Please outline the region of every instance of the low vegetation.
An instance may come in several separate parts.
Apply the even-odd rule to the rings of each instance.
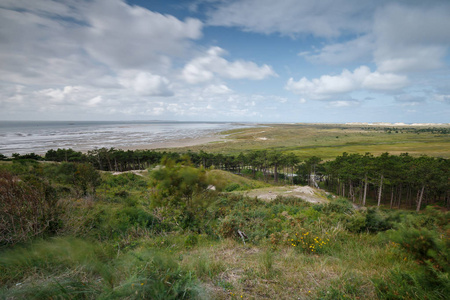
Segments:
[[[321,193],[323,202],[311,203],[298,197],[277,197],[268,201],[244,194],[256,188],[274,189],[291,182],[291,169],[281,167],[280,177],[276,181],[273,171],[248,168],[240,168],[240,176],[202,164],[196,165],[186,157],[182,158],[169,155],[142,174],[105,172],[86,162],[43,163],[28,159],[18,159],[0,165],[0,297],[7,299],[241,299],[445,299],[450,293],[450,232],[449,213],[441,207],[428,205],[418,213],[414,210],[390,209],[386,205],[376,206],[377,198],[368,193],[366,207],[359,207],[348,198]],[[307,169],[319,173],[318,162],[315,170],[312,158]]]

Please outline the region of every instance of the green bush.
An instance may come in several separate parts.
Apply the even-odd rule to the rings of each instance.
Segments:
[[[334,212],[337,213],[351,213],[353,212],[353,208],[352,203],[347,200],[343,198],[337,198],[336,200],[328,202],[328,203],[323,206],[323,212],[328,213]]]
[[[230,192],[238,190],[240,190],[241,186],[237,183],[231,183],[227,185],[224,189],[225,192]]]
[[[379,209],[375,208],[369,208],[367,211],[365,225],[365,229],[370,232],[376,232],[385,231],[391,228],[392,228],[392,224],[389,222],[387,217],[385,213],[381,212]]]
[[[417,264],[415,270],[405,271],[395,270],[390,273],[388,279],[378,279],[374,281],[379,293],[383,298],[394,299],[414,298],[421,299],[445,299],[450,293],[450,280],[449,276],[450,268],[450,243],[448,234],[440,234],[435,230],[429,230],[425,228],[420,229],[412,227],[401,226],[399,229],[389,231],[381,237],[399,245],[400,249],[406,253],[406,258],[413,259]]]
[[[448,299],[448,295],[450,294],[450,280],[448,274],[440,273],[430,277],[429,273],[424,271],[424,269],[419,269],[415,271],[407,271],[393,270],[383,278],[377,278],[373,280],[378,296],[382,299],[420,299],[441,300]]]
[[[48,182],[34,175],[28,175],[21,178],[14,176],[10,173],[5,171],[0,171],[0,246],[14,244],[20,242],[26,242],[28,239],[39,236],[41,237],[47,234],[55,234],[61,226],[60,221],[60,217],[64,210],[63,205],[58,202],[56,191]]]
[[[162,230],[160,221],[151,214],[141,208],[132,206],[130,207],[126,207],[120,210],[116,213],[117,225],[117,229],[124,232],[130,228],[135,227],[139,227],[153,230],[155,232],[159,232]]]
[[[123,265],[119,264],[118,268],[126,272],[132,271],[127,279],[124,283],[104,294],[104,298],[113,299],[193,299],[197,298],[200,290],[192,273],[183,271],[176,261],[169,255],[153,251],[144,251],[142,252],[133,252],[122,259]]]
[[[186,248],[191,248],[197,245],[198,243],[198,238],[196,234],[189,234],[186,238],[184,243]]]
[[[347,230],[353,233],[363,232],[366,228],[366,218],[365,214],[360,213],[356,213],[351,216],[345,219],[345,226]]]

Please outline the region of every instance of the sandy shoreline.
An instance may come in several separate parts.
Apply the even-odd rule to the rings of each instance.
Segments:
[[[143,144],[129,145],[110,145],[107,147],[108,149],[112,147],[116,149],[125,150],[123,151],[132,150],[149,150],[166,149],[179,148],[206,144],[214,142],[225,142],[225,135],[218,134],[202,136],[201,137],[189,138],[176,139],[159,142]],[[77,145],[71,148],[75,151],[79,151],[83,153],[86,153],[91,150],[97,149],[100,147],[91,147],[87,145]],[[37,154],[42,155],[46,153],[34,152]]]
[[[177,148],[194,146],[206,144],[214,142],[221,142],[221,141],[225,142],[225,136],[219,135],[215,135],[211,136],[207,136],[195,138],[186,138],[174,140],[169,140],[167,141],[148,144],[135,145],[119,147],[114,148],[125,150],[145,150],[156,149]]]
[[[201,145],[210,143],[215,142],[226,142],[225,135],[216,134],[214,135],[209,135],[200,137],[192,138],[186,138],[169,140],[162,142],[149,143],[145,144],[129,145],[110,145],[104,148],[108,149],[112,147],[116,149],[125,151],[130,150],[146,150],[167,149],[178,148]],[[66,147],[66,149],[68,148],[84,153],[95,149],[102,148],[100,147],[93,147],[87,144],[82,145],[78,145]],[[45,155],[48,150],[43,150],[31,151],[34,153],[40,155]],[[51,149],[55,150],[58,148],[53,148]]]

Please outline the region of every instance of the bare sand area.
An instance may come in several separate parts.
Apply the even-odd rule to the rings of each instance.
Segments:
[[[224,136],[220,135],[211,135],[213,136],[208,136],[192,138],[186,138],[174,140],[170,140],[162,142],[158,142],[149,144],[134,145],[128,146],[124,146],[122,147],[120,146],[116,147],[125,150],[134,150],[155,149],[178,148],[185,147],[201,145],[210,143],[219,142],[225,142]]]
[[[244,192],[245,195],[249,197],[256,197],[262,200],[269,201],[274,200],[277,196],[289,197],[293,197],[300,198],[308,202],[313,203],[324,203],[328,202],[327,197],[328,193],[322,190],[321,190],[307,186],[276,186],[276,187],[253,189],[254,190]]]
[[[164,141],[143,144],[129,145],[124,145],[118,144],[111,146],[116,149],[127,150],[146,150],[165,149],[180,148],[184,147],[197,146],[212,143],[217,143],[226,142],[225,135],[217,134],[198,137],[186,138],[178,139],[172,139]],[[78,145],[72,148],[76,151],[80,151],[86,153],[91,150],[96,149],[87,144],[83,145]],[[46,154],[44,153],[37,153],[40,154]]]

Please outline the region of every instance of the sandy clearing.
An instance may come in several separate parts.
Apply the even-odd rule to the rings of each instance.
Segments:
[[[113,172],[110,174],[115,175],[119,175],[127,173],[131,173],[139,176],[144,176],[144,173],[148,173],[148,171],[146,170],[129,170],[131,171],[117,172]]]
[[[280,187],[276,187],[256,189],[249,191],[244,192],[245,195],[251,197],[256,197],[263,200],[269,201],[274,200],[277,196],[290,197],[295,197],[300,198],[308,202],[313,203],[324,203],[328,201],[326,197],[326,193],[322,190],[317,189],[307,186],[284,186]]]

